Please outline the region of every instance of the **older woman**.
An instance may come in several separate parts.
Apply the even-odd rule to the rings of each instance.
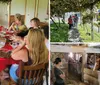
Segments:
[[[27,29],[27,28],[24,24],[22,18],[23,17],[19,14],[16,14],[14,18],[15,18],[15,20],[9,28],[8,30],[12,30],[16,32],[26,31]]]
[[[25,37],[24,41],[25,42],[21,41],[22,43],[21,45],[16,48],[16,49],[12,51],[12,55],[11,53],[13,59],[16,60],[22,60],[25,65],[35,65],[33,66],[43,63],[48,62],[48,51],[45,44],[45,39],[44,34],[41,30],[37,29],[30,29],[27,36]],[[15,64],[11,66],[10,73],[11,78],[16,82],[17,82],[18,77],[16,73],[17,69],[18,71],[18,66],[19,65]],[[25,45],[26,43],[26,47]]]

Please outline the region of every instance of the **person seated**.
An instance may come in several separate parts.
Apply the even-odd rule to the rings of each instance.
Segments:
[[[25,36],[24,41],[20,40],[21,44],[15,49],[12,51],[11,56],[14,60],[20,60],[22,61],[24,65],[29,65],[27,66],[31,65],[36,66],[36,65],[48,62],[48,52],[49,54],[47,47],[46,49],[45,40],[44,33],[39,29],[30,29],[27,36]],[[17,83],[18,78],[19,68],[18,69],[19,65],[17,64],[13,64],[10,69],[10,75],[13,80]]]
[[[20,14],[16,14],[14,17],[15,20],[9,28],[8,30],[11,31],[9,30],[13,30],[15,32],[19,33],[23,31],[26,31],[27,29],[26,24],[25,26],[22,20],[22,16]]]
[[[21,43],[20,41],[24,42],[22,41],[24,41],[24,37],[28,34],[28,31],[23,31],[21,32],[16,34],[10,37],[11,43],[10,43],[13,48],[15,48]],[[15,46],[15,45],[16,45],[17,46]],[[14,46],[14,47],[13,47],[13,46]]]
[[[34,18],[30,20],[30,23],[31,27],[30,28],[36,29],[40,28],[40,20],[38,18]]]
[[[30,22],[31,27],[29,28],[37,29],[38,28],[42,28],[47,26],[49,25],[45,22],[40,22],[40,20],[39,19],[35,17],[36,18],[31,19]]]
[[[56,80],[55,79],[55,84],[53,85],[65,85],[64,81],[65,77],[65,76],[64,72],[60,69],[60,67],[62,64],[61,59],[60,58],[56,58],[54,62],[55,66],[54,67],[54,72]]]
[[[50,46],[49,37],[49,26],[47,24],[45,27],[44,25],[41,29],[43,30],[45,37],[45,43],[48,49],[49,50],[50,50]]]

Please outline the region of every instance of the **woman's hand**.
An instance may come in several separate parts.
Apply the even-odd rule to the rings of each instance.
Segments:
[[[11,26],[17,25],[16,24],[14,21]]]
[[[59,76],[63,79],[65,79],[65,74],[64,73]]]
[[[13,27],[17,24],[14,22],[12,24],[8,29],[8,31],[14,30],[12,31],[16,32],[15,28]]]
[[[15,23],[14,21],[8,29],[8,31],[12,30],[14,27]]]

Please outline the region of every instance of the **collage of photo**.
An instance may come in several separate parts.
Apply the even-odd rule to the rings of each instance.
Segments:
[[[0,85],[100,85],[100,0],[0,0]]]

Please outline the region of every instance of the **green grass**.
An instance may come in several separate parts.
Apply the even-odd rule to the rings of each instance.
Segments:
[[[64,24],[61,23],[61,28],[56,29],[56,28],[55,24],[51,24],[50,29],[50,33],[51,35],[50,34],[51,38],[50,36],[51,40],[49,41],[54,42],[67,42],[68,40],[68,25]],[[58,23],[57,24],[59,27]]]
[[[88,30],[88,33],[91,33],[91,28],[90,30],[91,27],[87,24],[88,25],[83,26],[85,27],[79,26],[79,30],[80,36],[83,40],[83,42],[100,42],[100,33],[99,33],[94,30],[94,40],[91,39],[91,35],[87,35],[86,32],[87,34],[86,26]]]
[[[61,24],[61,28],[57,29],[56,28],[55,24],[51,24],[50,31],[50,36],[51,40],[49,41],[54,42],[68,42],[68,24]],[[82,37],[82,42],[100,42],[100,33],[98,33],[98,32],[94,30],[94,40],[91,39],[91,35],[88,35],[87,32],[88,29],[88,33],[91,33],[91,29],[89,28],[91,28],[89,24],[85,24],[87,25],[81,26],[79,24],[78,28],[80,35],[81,39]],[[58,26],[58,23],[57,24]],[[87,28],[87,29],[86,30],[86,28]]]

